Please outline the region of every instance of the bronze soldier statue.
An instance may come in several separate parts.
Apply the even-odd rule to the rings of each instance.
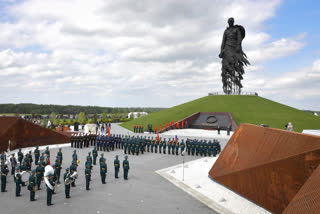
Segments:
[[[222,72],[221,77],[222,75],[223,89],[225,94],[240,94],[242,86],[241,81],[243,78],[244,71],[243,66],[250,64],[245,53],[243,52],[242,47],[242,41],[245,36],[245,30],[243,26],[239,25],[234,25],[234,19],[229,17],[228,22],[229,26],[224,32],[223,38],[221,46],[221,51],[218,57],[222,58]]]

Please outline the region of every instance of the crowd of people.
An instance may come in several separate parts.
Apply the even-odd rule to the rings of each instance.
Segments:
[[[1,164],[1,192],[7,192],[6,185],[9,172],[9,162],[11,165],[11,174],[16,185],[16,197],[21,197],[21,187],[26,186],[30,193],[30,201],[36,201],[35,196],[35,192],[41,189],[41,184],[44,180],[47,188],[47,204],[48,206],[52,205],[52,195],[56,194],[55,189],[56,184],[60,184],[60,180],[62,167],[63,157],[62,149],[60,148],[56,156],[55,164],[51,164],[49,147],[47,147],[45,151],[40,154],[39,146],[37,146],[32,154],[32,150],[25,154],[22,153],[21,149],[19,149],[18,156],[18,161],[16,158],[14,152],[11,156],[9,161],[4,151],[0,156]],[[70,199],[70,192],[71,186],[76,187],[75,183],[78,176],[77,168],[78,169],[79,162],[77,152],[75,149],[72,155],[72,162],[70,167],[65,169],[65,172],[63,176],[63,180],[65,184],[65,197]],[[98,152],[95,145],[91,155],[91,151],[86,158],[84,175],[86,182],[86,190],[90,190],[91,173],[93,169],[93,165],[97,165]],[[101,180],[102,184],[106,184],[107,165],[104,157],[104,153],[101,153],[101,157],[99,158],[100,172]],[[129,164],[128,157],[126,156],[122,163],[124,180],[128,180]],[[117,154],[114,161],[115,178],[119,179],[120,161]],[[46,166],[49,166],[54,170],[46,172]],[[26,172],[29,177],[27,180],[23,180],[23,177]],[[33,159],[35,164],[33,169]]]

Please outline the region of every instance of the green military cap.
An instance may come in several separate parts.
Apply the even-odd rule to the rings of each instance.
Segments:
[[[125,156],[125,159],[128,159],[128,156]]]
[[[36,170],[32,170],[32,174],[36,173]]]
[[[69,168],[66,168],[66,171],[69,171]]]

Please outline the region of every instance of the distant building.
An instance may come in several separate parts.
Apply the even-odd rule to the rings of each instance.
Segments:
[[[147,112],[132,112],[128,113],[128,118],[132,117],[131,116],[132,114],[134,119],[135,119],[145,115],[149,115],[148,114]]]

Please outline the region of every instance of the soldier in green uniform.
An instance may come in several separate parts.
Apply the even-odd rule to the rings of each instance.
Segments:
[[[78,160],[76,150],[73,151],[72,159],[77,161]]]
[[[139,155],[140,145],[139,139],[137,139],[135,143],[135,149],[136,155]]]
[[[100,164],[100,173],[102,184],[106,184],[105,180],[106,180],[107,169],[107,165],[105,161],[105,159],[103,159],[103,163]]]
[[[7,167],[4,163],[5,162],[1,161],[1,192],[7,192],[6,188],[7,176],[9,171]]]
[[[190,142],[191,152],[192,155],[194,155],[195,151],[195,141],[194,140]]]
[[[124,178],[126,180],[128,180],[128,173],[130,168],[129,165],[129,161],[127,160],[128,158],[128,156],[125,156],[125,160],[123,162]]]
[[[189,156],[191,152],[190,149],[191,151],[191,146],[189,138],[187,138],[186,143],[186,150],[188,154]]]
[[[71,164],[70,169],[71,175],[76,172],[77,172],[76,162],[73,160],[72,165]],[[74,187],[76,187],[75,182],[76,181],[72,182],[71,186]]]
[[[207,156],[208,148],[208,144],[206,140],[205,139],[203,146],[203,155],[206,156]]]
[[[142,143],[140,143],[141,147],[140,150],[141,148],[141,153],[144,154],[145,148],[146,144],[145,146],[146,142],[146,135],[145,138],[142,138],[142,135],[141,138],[140,142]]]
[[[132,155],[134,155],[136,146],[136,138],[133,138],[131,142],[131,151]]]
[[[105,158],[104,157],[104,153],[101,153],[101,156],[99,160],[99,161],[100,166],[103,162],[104,163]]]
[[[128,139],[127,136],[126,136],[123,143],[124,147],[124,154],[127,154],[128,143]]]
[[[93,151],[92,149],[93,160],[93,164],[96,165],[96,161],[98,154],[98,152],[95,145]]]
[[[16,180],[15,178],[16,188],[16,197],[22,196],[21,195],[21,184],[22,184],[20,171],[20,167],[17,167],[17,171],[16,169],[17,172],[15,176]]]
[[[90,159],[91,156],[89,156],[88,155],[87,160],[85,164],[85,168],[87,168],[87,166],[89,166],[90,172],[90,182],[91,180],[91,175],[92,165],[92,161]]]
[[[90,190],[89,185],[90,187],[90,179],[91,175],[90,177],[91,174],[90,165],[86,165],[85,172],[86,187],[86,190]]]
[[[211,140],[209,140],[208,145],[208,151],[207,149],[208,153],[207,151],[208,156],[211,156],[212,150],[212,145]]]
[[[184,151],[185,149],[185,144],[183,138],[180,145],[181,156]]]
[[[119,178],[118,175],[120,167],[120,162],[118,158],[118,156],[117,154],[115,158],[117,159],[114,160],[115,174],[115,178]]]
[[[176,142],[173,138],[172,140],[172,155],[174,155],[176,147]]]
[[[167,145],[166,138],[164,138],[164,140],[162,144],[163,144],[163,154],[166,154],[166,149]]]
[[[179,141],[177,139],[175,147],[176,151],[176,155],[180,154],[179,153],[179,149],[180,145],[179,147]]]
[[[35,161],[35,165],[38,165],[40,154],[39,148],[37,145],[36,148],[34,151]]]
[[[37,189],[40,190],[41,190],[41,182],[44,171],[44,168],[41,162],[40,163],[37,167],[36,170],[36,176],[37,180],[36,178],[37,184]]]
[[[154,142],[153,137],[151,137],[151,141],[150,143],[151,149],[152,154],[153,152],[154,146]]]
[[[47,145],[45,152],[45,153],[48,157],[49,158],[50,158],[50,154],[49,147]]]
[[[46,153],[42,152],[40,158],[40,164],[42,162],[45,167],[44,159],[45,160],[44,154]]]
[[[131,150],[131,143],[133,136],[131,138],[129,137],[127,142],[128,148],[128,154],[130,154]]]
[[[201,157],[203,154],[203,141],[201,140],[199,144],[199,151]]]
[[[159,153],[161,154],[162,153],[163,143],[161,137],[159,140]]]
[[[71,185],[69,184],[65,184],[65,194],[66,198],[70,198],[70,191]],[[70,179],[71,179],[71,174],[69,172],[69,168],[67,168],[65,173],[64,176],[64,182],[67,178]]]
[[[170,156],[171,152],[171,146],[172,148],[171,142],[171,138],[169,138],[168,143],[168,153]]]
[[[36,170],[33,170],[32,173],[29,178],[29,182],[28,189],[30,192],[30,201],[34,201],[36,200],[35,197],[35,187],[36,185],[35,180],[35,176]]]
[[[196,155],[197,156],[198,156],[200,149],[200,141],[199,143],[196,139],[195,143]]]
[[[150,137],[149,135],[146,141],[147,152],[150,152]]]
[[[59,150],[57,154],[58,158],[59,156],[60,161],[60,165],[61,165],[63,161],[63,157],[62,148],[59,148]]]
[[[20,163],[20,167],[23,163],[22,162],[24,156],[22,152],[21,153],[21,148],[19,148],[18,156],[18,160]]]
[[[52,196],[54,189],[50,189],[49,185],[48,187],[47,185],[47,206],[53,205],[52,202]],[[48,180],[52,187],[56,186],[55,185],[54,181],[53,180],[53,175],[51,174],[48,175]]]
[[[27,163],[25,162],[24,161],[22,166],[20,166],[20,170],[21,172],[26,171],[27,171]],[[25,182],[22,182],[22,186],[26,186]]]
[[[91,164],[92,167],[93,162],[91,154],[91,152],[88,152],[87,161],[89,158],[89,160]]]
[[[157,137],[154,142],[154,145],[155,153],[157,153],[159,141],[158,142]]]
[[[59,158],[55,163],[54,167],[55,165],[55,171],[57,182],[57,184],[60,184],[60,179],[61,169],[61,165],[59,161],[61,160]]]

